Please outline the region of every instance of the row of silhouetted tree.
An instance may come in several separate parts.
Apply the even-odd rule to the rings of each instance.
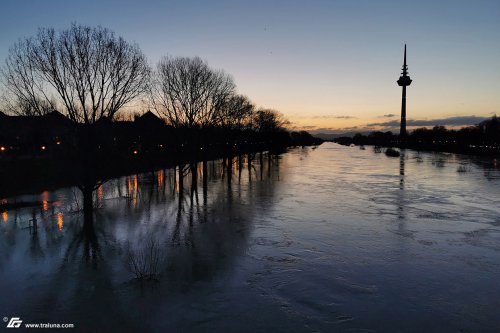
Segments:
[[[4,113],[28,116],[41,116],[57,110],[76,123],[93,124],[104,118],[114,119],[124,106],[135,102],[136,106],[149,109],[175,128],[201,128],[215,126],[227,128],[255,128],[267,131],[282,128],[287,122],[278,112],[267,109],[259,109],[245,96],[237,93],[233,78],[222,70],[215,70],[199,57],[163,57],[154,68],[149,65],[145,55],[136,44],[127,42],[106,28],[84,26],[73,24],[69,29],[57,31],[52,28],[40,28],[36,35],[20,40],[10,48],[2,73],[4,91],[2,104]]]
[[[432,128],[419,128],[412,131],[403,140],[401,137],[390,132],[384,132],[376,131],[367,135],[357,134],[353,137],[341,137],[334,140],[337,142],[343,144],[390,146],[398,146],[418,149],[456,152],[461,153],[475,153],[493,155],[500,155],[500,123],[496,115],[490,119],[482,122],[476,125],[464,127],[459,129],[448,129],[443,126],[435,126]]]

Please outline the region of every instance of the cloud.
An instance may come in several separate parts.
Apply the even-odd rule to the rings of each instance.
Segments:
[[[397,115],[390,113],[392,114],[385,114],[381,116],[378,117],[380,118],[391,118],[396,116]]]
[[[474,125],[479,123],[485,120],[490,119],[489,117],[483,117],[471,115],[472,116],[459,116],[427,120],[413,120],[411,119],[407,120],[407,126],[437,126],[435,125],[444,126],[461,126]],[[391,120],[391,121],[376,123],[370,123],[366,126],[373,126],[396,127],[400,124],[399,120]]]
[[[357,118],[353,116],[343,115],[320,115],[316,116],[313,116],[310,118],[315,119],[355,119]]]
[[[350,126],[352,127],[347,127],[339,128],[340,131],[348,131],[360,129],[360,127],[358,126]]]
[[[353,126],[351,127],[335,128],[327,127],[323,127],[317,128],[313,130],[309,130],[310,133],[315,134],[320,134],[318,133],[327,134],[337,134],[352,131],[361,131],[366,129],[362,128],[361,128],[357,126]]]
[[[309,130],[309,132],[314,134],[315,133],[327,133],[338,132],[338,128],[328,128],[322,127],[324,128],[316,128],[313,130]]]

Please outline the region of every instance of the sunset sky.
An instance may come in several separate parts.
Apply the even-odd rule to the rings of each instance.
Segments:
[[[39,27],[68,28],[71,22],[108,27],[129,41],[137,42],[153,65],[162,55],[183,56],[200,56],[213,67],[223,69],[233,75],[240,93],[245,94],[259,106],[273,108],[285,114],[295,127],[320,132],[362,131],[372,129],[393,129],[398,123],[402,90],[396,83],[402,66],[404,42],[408,45],[409,74],[414,81],[408,89],[408,125],[429,126],[436,124],[460,126],[476,123],[500,111],[500,1],[435,1],[270,1],[137,1],[4,0],[0,13],[0,61],[4,63],[9,47],[19,38],[34,35]]]

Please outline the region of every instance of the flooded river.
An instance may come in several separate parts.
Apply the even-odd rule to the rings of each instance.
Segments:
[[[295,148],[278,157],[255,156],[249,165],[247,156],[234,159],[228,167],[217,161],[195,167],[197,177],[192,177],[192,170],[186,170],[182,187],[174,170],[161,170],[108,181],[96,191],[94,223],[89,226],[84,223],[79,190],[72,188],[2,199],[5,209],[0,212],[0,315],[7,318],[18,317],[25,323],[73,323],[76,331],[102,332],[500,332],[500,161],[439,153],[422,153],[406,150],[399,158],[389,157],[367,146],[365,150],[326,143],[316,148]]]

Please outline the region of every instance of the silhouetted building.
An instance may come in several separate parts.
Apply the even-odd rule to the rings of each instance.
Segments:
[[[164,128],[166,124],[165,121],[160,118],[154,114],[150,111],[149,111],[144,114],[136,119],[135,122],[139,127],[145,128],[149,130],[160,130]]]
[[[41,148],[46,149],[50,146],[58,146],[64,141],[73,139],[73,134],[74,124],[69,118],[56,111],[50,113],[42,116],[10,116],[0,113],[0,144],[5,147],[16,150],[20,149],[25,150],[29,148],[35,150]]]
[[[402,97],[401,114],[400,133],[400,137],[406,137],[407,132],[406,131],[406,87],[410,85],[412,81],[408,75],[406,59],[406,45],[405,43],[404,58],[404,62],[402,70],[402,74],[398,80],[397,82],[399,86],[402,86]]]

